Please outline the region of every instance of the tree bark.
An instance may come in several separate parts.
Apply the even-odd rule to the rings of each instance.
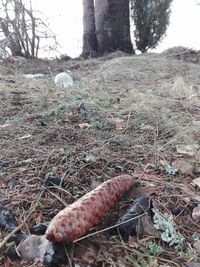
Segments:
[[[83,0],[83,45],[82,54],[81,56],[85,58],[92,57],[94,57],[96,53],[97,49],[97,43],[96,34],[95,23],[94,4],[94,0]]]
[[[107,52],[111,52],[119,50],[129,53],[133,53],[133,49],[130,36],[130,29],[129,6],[129,0],[95,0],[95,19],[96,27],[97,47],[97,51],[99,54],[103,54]]]

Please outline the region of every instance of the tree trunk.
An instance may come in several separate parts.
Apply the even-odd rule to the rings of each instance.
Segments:
[[[95,0],[95,19],[96,27],[97,47],[97,51],[99,54],[103,54],[107,52],[111,52],[119,50],[129,53],[133,53],[133,49],[130,36],[130,30],[129,7],[129,0]]]
[[[92,57],[94,57],[96,53],[97,49],[97,43],[95,26],[95,22],[94,5],[94,0],[83,0],[83,47],[82,54],[81,56],[85,58]]]

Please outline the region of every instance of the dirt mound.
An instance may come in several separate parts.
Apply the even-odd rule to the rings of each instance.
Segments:
[[[135,94],[140,93],[147,93],[160,96],[177,97],[182,97],[187,96],[191,94],[191,86],[200,84],[200,76],[199,78],[200,66],[198,65],[194,65],[189,63],[185,64],[179,61],[164,57],[162,55],[154,54],[150,54],[146,55],[134,56],[127,57],[123,57],[112,59],[100,65],[98,69],[92,73],[91,82],[96,82],[102,84],[103,86],[107,85],[107,90],[110,88],[116,87],[121,90],[131,90],[135,91]],[[185,89],[182,88],[179,93],[173,88],[177,86],[177,80],[182,76],[183,83],[182,87],[185,87]]]
[[[200,62],[200,51],[195,50],[193,49],[180,46],[178,46],[176,47],[170,48],[166,50],[162,53],[163,55],[169,57],[184,61],[188,62],[195,63],[199,64]]]

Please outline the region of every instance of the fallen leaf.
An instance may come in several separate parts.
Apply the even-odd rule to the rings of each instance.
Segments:
[[[199,255],[200,253],[200,240],[198,240],[193,244],[193,248],[198,252]]]
[[[194,186],[197,186],[200,190],[200,177],[195,179],[194,179],[191,184]]]
[[[199,222],[200,220],[200,206],[198,206],[194,208],[192,212],[192,218],[196,221],[194,222]]]
[[[169,164],[168,161],[164,160],[166,159],[161,159],[159,162],[161,166],[165,166]]]
[[[190,175],[193,176],[193,168],[194,168],[192,164],[189,162],[185,160],[178,159],[172,162],[173,169],[174,168],[184,174]]]
[[[155,238],[159,238],[160,236],[160,232],[155,228],[153,223],[152,220],[151,216],[149,214],[145,214],[147,215],[143,216],[140,219],[139,218],[140,222],[138,225],[137,234],[152,236]]]
[[[130,236],[129,234],[128,241],[128,245],[129,247],[138,249],[141,245],[140,243],[139,245],[138,238],[135,236]]]
[[[129,236],[128,241],[129,248],[130,247],[138,249],[140,247],[145,245],[148,241],[152,239],[151,235],[150,237],[146,237],[141,239],[137,239],[139,238],[135,236]]]
[[[191,202],[191,200],[193,200],[199,202],[200,202],[200,197],[199,193],[197,196],[196,191],[195,193],[192,189],[191,191],[191,187],[188,183],[187,185],[185,184],[180,184],[179,187],[183,194],[182,200],[187,204]]]
[[[32,135],[31,134],[27,134],[27,135],[22,136],[18,138],[18,140],[27,139],[32,137]]]
[[[92,126],[88,123],[81,123],[77,125],[80,127],[78,128],[82,129],[91,127]]]
[[[124,129],[124,125],[125,127],[124,122],[122,119],[115,119],[115,128],[116,130],[120,130]]]
[[[199,148],[199,145],[197,144],[193,144],[189,145],[177,145],[176,148],[178,153],[187,155],[192,156],[196,154],[196,150],[200,149]]]
[[[183,197],[182,200],[187,204],[191,202],[189,201],[191,201],[189,197]]]
[[[193,194],[192,199],[198,202],[200,202],[200,196],[194,195]]]

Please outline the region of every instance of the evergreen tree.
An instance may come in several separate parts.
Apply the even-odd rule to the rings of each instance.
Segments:
[[[136,48],[142,52],[146,52],[150,48],[155,48],[165,35],[167,28],[169,24],[170,10],[172,0],[130,0],[131,8],[131,16],[133,19],[135,27],[134,33],[135,37]]]

